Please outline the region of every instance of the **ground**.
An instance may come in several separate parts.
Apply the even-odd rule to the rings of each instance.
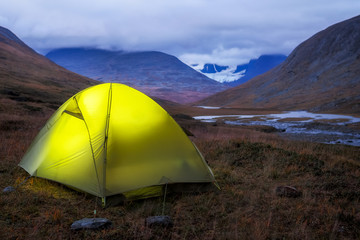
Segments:
[[[284,139],[265,127],[229,126],[222,123],[203,123],[191,119],[185,114],[170,112],[191,137],[212,169],[220,189],[198,194],[175,194],[166,196],[165,205],[165,214],[171,217],[174,223],[173,228],[149,228],[144,224],[147,217],[161,214],[163,207],[163,197],[130,202],[117,206],[104,209],[98,205],[94,196],[77,192],[60,184],[37,178],[31,178],[21,184],[28,174],[17,165],[39,130],[52,112],[30,111],[23,115],[1,113],[0,134],[1,138],[0,155],[0,187],[17,186],[17,191],[0,195],[0,204],[2,208],[0,214],[0,239],[360,239],[360,148],[342,145],[331,145]],[[104,217],[112,221],[111,227],[95,231],[91,230],[71,231],[70,227],[73,221],[93,216],[96,209],[96,217]],[[303,193],[300,197],[294,198],[280,197],[275,194],[275,187],[286,185],[294,187]]]

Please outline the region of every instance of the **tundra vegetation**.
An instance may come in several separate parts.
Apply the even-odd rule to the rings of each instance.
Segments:
[[[212,169],[221,189],[197,194],[170,194],[166,196],[164,213],[172,218],[174,225],[170,228],[151,228],[146,226],[145,219],[150,216],[161,215],[163,210],[163,197],[129,202],[113,207],[103,209],[97,204],[94,196],[72,190],[63,185],[39,178],[31,178],[23,182],[28,175],[24,170],[17,166],[33,139],[54,110],[41,103],[28,103],[2,98],[0,109],[0,185],[2,189],[8,186],[15,186],[17,191],[0,194],[0,239],[284,239],[360,239],[360,148],[342,145],[331,145],[283,139],[274,132],[260,126],[229,126],[222,123],[201,123],[169,107],[169,112],[186,131],[202,153]],[[93,217],[96,208],[96,217],[107,218],[112,221],[112,225],[106,229],[73,231],[69,228],[74,221],[87,217]],[[301,192],[301,196],[291,197],[277,195],[275,189],[280,186],[291,186]]]

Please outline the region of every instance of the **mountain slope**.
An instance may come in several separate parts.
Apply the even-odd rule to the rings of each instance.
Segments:
[[[252,59],[246,66],[244,76],[236,81],[229,83],[233,86],[236,86],[242,84],[255,77],[266,72],[275,67],[281,63],[286,59],[285,55],[278,54],[275,54],[271,55],[262,55],[257,59]],[[236,72],[241,71],[243,71],[242,70],[244,66],[240,64],[237,68]]]
[[[304,109],[314,111],[329,111],[360,114],[360,16],[358,16],[334,25],[316,34],[309,39],[300,44],[289,56],[283,63],[271,70],[239,86],[214,95],[199,102],[203,105],[240,107],[251,108],[276,108],[285,110],[294,109]]]
[[[0,91],[0,112],[13,113],[25,113],[29,111],[39,111],[43,108],[56,108],[75,93],[87,87],[98,83],[98,82],[71,72],[55,64],[43,56],[35,52],[24,43],[15,35],[7,29],[0,27],[0,82],[1,86]]]
[[[53,61],[62,66],[70,70],[91,78],[107,82],[118,82],[123,83],[138,89],[149,95],[182,103],[198,100],[219,91],[225,90],[227,87],[195,71],[191,68],[183,63],[175,57],[164,53],[152,51],[142,52],[109,51],[97,49],[71,48],[69,49],[60,49],[49,52],[46,56]]]

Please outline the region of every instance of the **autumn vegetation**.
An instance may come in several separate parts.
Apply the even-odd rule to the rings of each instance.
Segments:
[[[150,216],[161,215],[163,210],[163,197],[130,202],[104,209],[96,203],[96,197],[83,193],[79,193],[60,184],[37,178],[30,178],[24,181],[29,176],[24,170],[17,166],[31,142],[53,111],[40,105],[24,110],[21,115],[16,111],[3,111],[11,103],[14,109],[21,103],[7,99],[7,106],[2,98],[0,121],[0,185],[2,189],[8,186],[16,186],[16,191],[0,195],[0,239],[341,239],[358,239],[360,235],[360,147],[292,141],[281,138],[275,133],[270,133],[261,127],[253,127],[229,126],[222,123],[201,123],[175,111],[173,107],[169,110],[181,126],[187,131],[210,165],[221,189],[199,194],[174,194],[166,196],[164,213],[172,218],[175,225],[171,228],[150,228],[145,225],[145,219]],[[112,225],[106,229],[73,231],[69,228],[73,222],[82,218],[95,216],[107,218],[112,221]],[[276,186],[292,186],[301,191],[301,196],[296,198],[280,197],[275,194]]]

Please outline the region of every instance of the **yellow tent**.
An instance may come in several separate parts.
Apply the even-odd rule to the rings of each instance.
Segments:
[[[78,93],[68,100],[55,112],[42,129],[25,155],[19,165],[27,171],[30,175],[49,179],[102,198],[104,206],[106,197],[120,194],[129,199],[134,199],[161,195],[163,185],[188,185],[185,183],[210,183],[215,181],[213,174],[197,149],[186,135],[168,113],[150,98],[138,91],[125,85],[112,83],[107,83],[88,88]]]

